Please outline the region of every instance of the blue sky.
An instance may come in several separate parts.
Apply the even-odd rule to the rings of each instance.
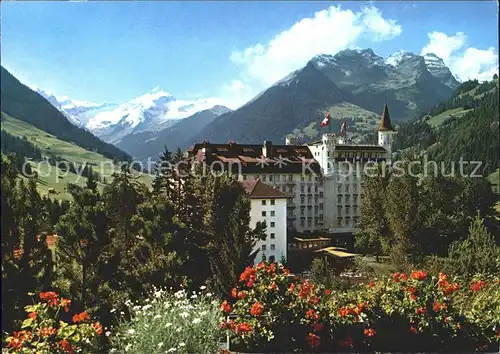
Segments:
[[[424,50],[437,52],[460,78],[487,77],[498,67],[498,7],[496,1],[360,2],[174,2],[167,1],[139,2],[126,1],[106,2],[34,2],[2,2],[2,64],[26,84],[75,99],[99,102],[107,101],[120,103],[141,95],[157,86],[181,99],[213,97],[234,108],[291,71],[300,68],[315,54],[336,52],[349,47],[373,48],[378,55],[386,56],[399,49],[420,53]]]

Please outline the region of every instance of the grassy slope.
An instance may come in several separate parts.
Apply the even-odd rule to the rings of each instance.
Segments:
[[[111,159],[106,158],[100,154],[86,150],[76,145],[58,139],[54,136],[43,131],[23,121],[11,117],[1,112],[2,116],[1,128],[13,135],[21,137],[25,137],[33,144],[42,150],[42,154],[52,154],[80,165],[87,163],[93,165],[93,170],[110,180],[112,171],[118,172],[118,168]],[[69,172],[59,171],[53,166],[35,161],[31,161],[32,168],[39,173],[39,189],[42,194],[46,194],[49,188],[53,188],[60,193],[56,195],[56,199],[70,199],[70,195],[65,192],[65,188],[68,183],[84,184],[87,179]],[[140,179],[145,184],[150,185],[152,177],[142,173]]]

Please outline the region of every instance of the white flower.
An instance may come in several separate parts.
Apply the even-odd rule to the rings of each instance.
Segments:
[[[151,307],[152,309],[152,306],[148,304],[148,305],[143,306],[142,309],[144,311],[146,311],[150,309]]]
[[[207,293],[206,295],[207,297],[211,297],[212,295],[212,293]]]
[[[174,347],[171,348],[164,353],[169,353],[174,352],[178,349]]]
[[[159,319],[163,316],[159,315],[156,315],[152,318],[155,319]]]
[[[125,351],[127,351],[131,349],[132,345],[130,344],[129,344],[125,347]]]
[[[200,287],[201,290],[205,290],[206,288],[207,287],[203,285],[201,286]]]
[[[180,332],[181,330],[181,328],[177,328],[176,331],[176,332]]]
[[[131,328],[131,329],[128,330],[127,333],[128,334],[132,335],[135,334],[135,330]]]
[[[160,342],[159,344],[158,342],[158,347],[161,348],[163,346],[164,342]]]
[[[110,313],[113,313],[117,310],[113,308],[113,309],[110,310]]]
[[[200,316],[204,316],[207,315],[208,312],[206,311],[202,311],[200,314]]]
[[[185,291],[183,290],[179,290],[181,291],[178,291],[173,295],[177,298],[181,298],[185,296]]]
[[[195,324],[199,324],[201,321],[201,319],[199,318],[195,318],[192,323]]]
[[[187,312],[182,312],[181,314],[180,312],[180,317],[185,318],[189,317],[189,313]]]
[[[173,325],[172,323],[168,322],[165,327],[167,328]]]
[[[187,345],[183,342],[182,341],[179,345],[179,347],[183,347]]]
[[[190,298],[193,299],[197,298],[197,296],[198,295],[194,294],[193,295],[192,294]]]
[[[111,333],[110,331],[106,331],[105,334],[106,337],[108,337],[112,334]]]
[[[122,311],[119,313],[122,315],[126,314]]]

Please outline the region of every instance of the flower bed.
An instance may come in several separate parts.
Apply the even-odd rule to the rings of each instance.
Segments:
[[[63,317],[68,317],[71,306],[71,300],[59,297],[58,293],[52,292],[43,292],[39,294],[40,302],[25,307],[28,317],[23,321],[21,330],[14,332],[6,338],[6,342],[2,352],[9,353],[26,353],[49,354],[84,352],[94,352],[97,347],[97,342],[98,338],[103,332],[103,326],[97,321],[91,321],[88,312],[77,313],[72,316],[73,325],[63,321]]]
[[[231,313],[234,317],[224,321],[220,327],[229,331],[233,350],[249,352],[270,352],[315,351],[319,352],[374,351],[439,351],[458,352],[479,350],[484,351],[498,350],[498,343],[500,312],[499,304],[500,292],[498,280],[476,281],[471,284],[459,284],[450,280],[443,274],[433,278],[423,271],[415,271],[410,274],[395,273],[392,278],[369,283],[351,291],[337,293],[307,281],[300,283],[290,282],[287,276],[288,270],[275,264],[266,265],[262,263],[253,268],[247,268],[242,274],[238,285],[232,291],[230,297],[221,304],[221,311],[227,315]],[[464,299],[475,299],[472,307],[463,305]],[[482,295],[488,292],[488,298]]]

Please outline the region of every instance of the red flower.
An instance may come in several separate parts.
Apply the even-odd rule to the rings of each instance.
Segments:
[[[484,287],[486,287],[486,283],[484,281],[480,280],[471,285],[471,290],[475,292],[479,291]]]
[[[426,310],[426,308],[424,307],[418,307],[420,308],[416,308],[415,311],[416,314],[425,314]]]
[[[257,264],[255,268],[258,270],[265,269],[266,267],[265,263],[263,262],[259,262],[261,263]]]
[[[92,326],[95,330],[98,335],[101,335],[103,332],[103,328],[101,324],[99,323],[101,322],[96,321],[96,322],[92,324]]]
[[[233,298],[237,298],[237,289],[235,288],[233,288],[231,294]]]
[[[400,278],[400,280],[405,281],[408,279],[407,275],[405,273],[401,273]]]
[[[289,290],[291,292],[293,292],[295,289],[295,285],[293,282],[291,285],[290,283]]]
[[[448,283],[447,280],[447,275],[443,273],[439,273],[438,280],[438,285],[441,286],[446,285]]]
[[[88,320],[89,320],[89,316],[88,316],[87,312],[81,312],[83,313],[75,314],[72,318],[73,322],[75,323],[82,322]]]
[[[54,292],[50,291],[52,292],[41,292],[39,296],[42,301],[49,303],[49,306],[54,307],[52,306],[57,306],[59,303],[58,294]]]
[[[366,328],[365,330],[364,328],[364,335],[367,337],[372,337],[376,335],[376,331],[374,329],[370,328]]]
[[[275,282],[273,281],[270,286],[271,291],[272,290],[276,290],[277,288],[277,286]]]
[[[330,289],[326,289],[324,292],[325,295],[327,296],[331,295],[332,291]]]
[[[411,334],[412,333],[413,334],[417,334],[418,332],[418,330],[413,326],[411,326],[409,330]]]
[[[32,320],[36,319],[37,315],[37,314],[36,312],[33,312],[29,313],[28,317],[31,319],[34,319]]]
[[[65,312],[69,312],[72,301],[68,299],[62,298],[61,299],[60,305],[65,308],[64,309]]]
[[[320,337],[310,332],[306,338],[307,341],[312,348],[318,347],[320,344]]]
[[[224,301],[221,305],[220,307],[222,311],[226,313],[230,313],[232,309],[231,305],[225,300]]]
[[[353,343],[353,339],[349,336],[348,336],[343,340],[345,341],[340,341],[340,345],[342,348],[351,347],[352,347]]]
[[[440,304],[440,303],[436,301],[436,302],[433,303],[433,311],[436,312],[440,311],[442,309],[446,309],[447,305],[444,303]]]
[[[398,272],[394,273],[393,273],[392,277],[394,282],[398,282],[399,281],[400,273]]]
[[[310,298],[308,302],[310,304],[317,305],[319,303],[320,299],[318,297],[314,296]]]
[[[274,273],[276,270],[276,265],[275,263],[271,263],[268,268],[268,272],[270,273]]]
[[[316,311],[312,309],[311,309],[307,311],[305,316],[306,316],[307,319],[316,320],[318,320],[320,317],[319,313]]]
[[[416,292],[416,288],[414,287],[408,287],[406,290],[411,294],[415,294]]]
[[[365,302],[361,302],[363,303],[358,304],[357,308],[354,311],[356,315],[360,315],[363,311],[364,310],[367,308],[367,304]]]
[[[343,307],[338,310],[338,313],[340,317],[344,317],[349,314],[349,309],[348,309],[344,307]]]
[[[246,286],[250,288],[252,288],[254,285],[254,280],[250,280],[246,282]]]
[[[257,302],[252,305],[250,312],[253,316],[258,317],[261,315],[264,307],[261,303]]]
[[[237,295],[239,299],[244,299],[246,296],[246,292],[244,291],[239,291]]]
[[[240,334],[247,333],[252,331],[252,326],[249,324],[245,322],[238,324],[235,329],[238,334]]]
[[[319,323],[314,323],[311,325],[314,331],[314,332],[318,332],[322,330],[323,330],[324,326],[323,324]]]
[[[74,354],[74,350],[71,344],[67,339],[64,339],[59,342],[59,343],[64,352],[72,354],[73,352]]]
[[[44,328],[40,328],[39,333],[40,336],[44,337],[48,337],[57,333],[57,331],[55,328],[51,327],[42,327]]]
[[[410,297],[411,300],[414,301],[418,298],[417,297],[415,294],[411,294]]]
[[[455,283],[449,284],[451,283],[447,283],[442,286],[442,290],[443,294],[448,295],[460,289],[460,288],[459,284]]]
[[[427,275],[427,272],[423,271],[414,271],[411,273],[411,277],[414,279],[421,281],[425,279]]]
[[[250,280],[251,277],[255,279],[255,274],[256,270],[250,267],[246,267],[246,269],[244,270],[240,276],[240,282],[246,282],[246,281]]]
[[[372,281],[368,284],[370,288],[371,287],[374,287],[375,285],[376,284]],[[348,338],[350,338],[349,336]]]

